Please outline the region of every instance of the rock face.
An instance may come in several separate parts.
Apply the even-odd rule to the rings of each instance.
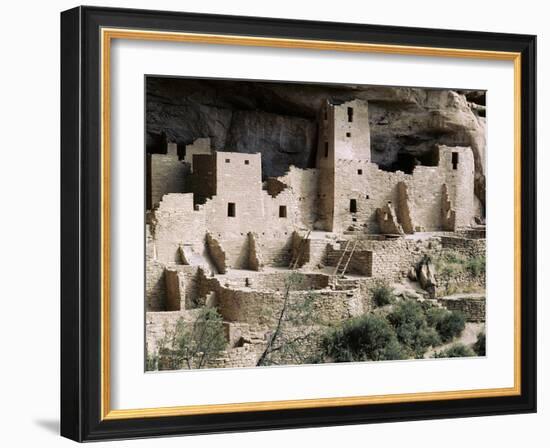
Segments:
[[[290,164],[300,167],[306,167],[310,165],[309,158],[313,153],[317,138],[317,127],[315,123],[307,119],[263,112],[245,111],[234,111],[232,117],[231,125],[227,134],[225,150],[234,152],[251,153],[261,152],[262,156],[262,172],[266,172],[273,176],[283,176],[287,171]]]
[[[420,285],[423,289],[427,291],[431,298],[435,298],[435,289],[437,285],[435,274],[435,268],[431,261],[427,260],[423,260],[418,267],[418,271],[417,275]]]
[[[384,169],[410,172],[416,164],[436,165],[434,145],[470,146],[474,152],[475,170],[475,191],[483,210],[485,194],[485,153],[486,145],[485,92],[372,86],[331,85],[161,78],[148,77],[147,82],[147,114],[148,152],[160,152],[162,145],[154,144],[165,139],[183,147],[202,137],[210,137],[214,149],[241,152],[262,152],[263,176],[281,176],[291,163],[302,168],[313,166],[317,144],[317,113],[326,99],[337,102],[349,101],[356,98],[369,101],[369,121],[371,129],[372,160]]]

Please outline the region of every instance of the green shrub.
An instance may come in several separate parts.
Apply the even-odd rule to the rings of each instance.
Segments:
[[[173,355],[180,365],[179,368],[198,369],[203,368],[211,358],[218,356],[226,347],[227,343],[226,341],[222,318],[215,308],[207,307],[203,307],[199,312],[195,320],[191,323],[187,322],[180,318],[177,323],[173,337],[172,350]]]
[[[377,283],[372,289],[373,300],[376,306],[380,307],[391,304],[395,302],[395,297],[390,286],[386,283]]]
[[[457,343],[442,351],[434,353],[434,358],[447,358],[464,357],[468,357],[475,356],[474,351],[470,348],[461,343]]]
[[[477,355],[480,356],[485,356],[486,354],[486,336],[485,331],[482,331],[478,334],[476,342],[473,344],[472,348]]]
[[[370,360],[374,361],[385,360],[404,359],[405,355],[400,346],[393,328],[384,317],[370,314],[347,320],[340,326],[323,337],[322,348],[325,355],[334,362],[353,362]]]
[[[410,355],[418,358],[422,357],[430,346],[435,346],[441,343],[439,336],[436,331],[428,326],[425,312],[423,306],[416,301],[408,300],[398,303],[395,307],[387,316],[389,321],[395,329],[398,341],[406,348]]]
[[[146,359],[146,371],[154,371],[159,369],[158,365],[159,363],[159,358],[158,354],[152,354],[154,355],[147,354]]]
[[[486,263],[485,257],[475,257],[467,260],[465,264],[465,268],[472,276],[477,277],[483,275],[485,275],[485,271]]]
[[[460,335],[465,327],[466,319],[463,313],[456,311],[449,311],[445,309],[433,307],[427,311],[427,321],[429,326],[435,328],[440,337],[443,342],[447,342]]]

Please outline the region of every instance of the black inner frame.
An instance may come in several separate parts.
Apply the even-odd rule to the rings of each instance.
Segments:
[[[289,428],[534,412],[536,408],[536,159],[535,152],[536,130],[536,36],[525,35],[306,21],[92,7],[78,7],[61,13],[61,249],[61,435],[78,441]],[[100,323],[101,275],[100,228],[101,224],[100,141],[100,31],[100,27],[115,27],[135,29],[339,41],[515,52],[521,53],[521,293],[521,395],[516,396],[286,410],[112,420],[100,420],[101,393],[100,384]]]

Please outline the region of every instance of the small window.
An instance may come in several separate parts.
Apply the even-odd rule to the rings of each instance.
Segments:
[[[356,199],[350,199],[350,213],[356,213],[357,211],[357,203]]]
[[[230,159],[225,159],[225,163],[230,163]]]
[[[357,218],[353,217],[352,220],[352,222],[357,222]]]
[[[452,164],[453,170],[456,170],[458,165],[459,158],[459,154],[456,152],[452,152]]]
[[[328,142],[325,142],[324,147],[325,151],[324,156],[326,158],[328,157],[329,147]]]
[[[245,160],[244,163],[245,165],[249,165],[249,160]]]
[[[236,215],[236,204],[234,203],[229,202],[228,205],[228,217],[235,217]]]
[[[283,205],[279,206],[279,217],[282,218],[286,218],[287,216],[287,207]]]
[[[353,122],[353,109],[352,107],[349,107],[347,108],[348,122]]]
[[[363,174],[363,170],[362,169],[358,169],[357,172],[358,175],[362,175]]]
[[[370,199],[369,195],[367,193],[366,198],[366,199]]]
[[[346,137],[349,138],[351,137],[351,132],[346,132]]]

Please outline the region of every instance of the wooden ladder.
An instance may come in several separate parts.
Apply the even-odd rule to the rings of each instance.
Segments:
[[[348,249],[352,243],[352,241],[348,240],[345,245],[344,250],[336,266],[334,273],[335,276],[344,277],[346,271],[348,267],[358,243],[358,239],[354,241],[346,261],[344,263]],[[339,271],[341,267],[342,267],[342,271],[340,273]],[[343,268],[342,264],[343,262]]]
[[[295,270],[297,267],[300,260],[300,258],[305,247],[306,241],[307,240],[308,240],[312,230],[308,230],[307,232],[300,242],[298,249],[294,257],[291,261],[290,265],[290,269]]]

